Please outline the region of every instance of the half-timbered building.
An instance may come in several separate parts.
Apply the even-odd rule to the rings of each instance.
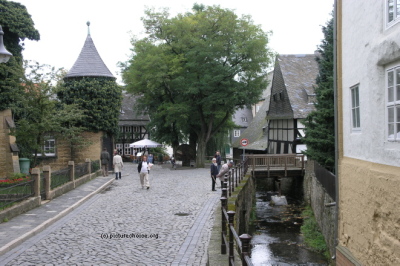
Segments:
[[[292,55],[278,55],[276,58],[272,82],[269,107],[266,117],[268,121],[267,133],[268,137],[268,142],[267,153],[272,154],[278,154],[299,153],[306,148],[302,141],[304,134],[304,126],[302,122],[310,112],[314,110],[315,94],[314,89],[316,78],[318,74],[318,67],[315,54],[294,54]]]

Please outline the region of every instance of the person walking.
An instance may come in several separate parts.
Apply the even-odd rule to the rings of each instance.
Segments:
[[[147,156],[143,156],[142,162],[141,160],[138,165],[138,170],[140,181],[143,190],[146,187],[148,189],[150,188],[149,179],[149,174],[152,164],[147,162]]]
[[[213,157],[212,162],[210,169],[211,176],[212,182],[212,191],[216,191],[215,187],[216,181],[216,177],[218,173],[218,169],[216,161],[216,158],[214,158]]]
[[[115,180],[116,179],[121,179],[121,172],[123,167],[123,163],[122,158],[118,153],[116,153],[113,158],[113,164],[114,172],[116,176]]]
[[[110,159],[110,157],[109,153],[108,153],[106,148],[103,148],[103,151],[101,153],[101,158],[100,156],[101,161],[102,171],[103,177],[109,176],[108,175],[108,167]]]
[[[153,159],[153,155],[151,154],[149,154],[148,161],[148,163],[154,164]]]

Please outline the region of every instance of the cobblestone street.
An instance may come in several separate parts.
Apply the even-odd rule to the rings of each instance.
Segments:
[[[115,180],[107,189],[91,198],[75,210],[13,250],[0,257],[0,265],[7,265],[107,265],[206,265],[207,259],[207,248],[213,221],[213,213],[220,196],[220,190],[211,192],[211,184],[208,168],[197,169],[171,170],[169,165],[162,166],[154,165],[150,174],[150,190],[142,189],[137,171],[137,164],[125,163],[121,180]]]

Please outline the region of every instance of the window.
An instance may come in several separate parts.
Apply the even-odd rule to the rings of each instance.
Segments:
[[[129,145],[130,145],[129,142],[128,144],[124,144],[124,155],[131,155],[131,149]]]
[[[355,129],[360,129],[360,113],[359,94],[359,85],[357,85],[351,88],[351,99],[352,117],[352,128]]]
[[[400,66],[396,67],[388,70],[387,75],[387,121],[388,139],[395,141],[400,141]]]
[[[240,130],[234,130],[234,137],[240,137]]]
[[[241,117],[242,122],[247,122],[247,117]]]
[[[389,26],[396,23],[400,20],[400,0],[387,0],[386,3],[387,4],[386,9],[386,13],[388,27]]]
[[[123,149],[123,144],[119,143],[116,144],[116,149],[121,156]]]
[[[36,154],[39,156],[43,156],[52,157],[56,156],[56,151],[55,140],[53,136],[45,136],[45,138],[43,146],[43,153],[45,154],[40,153]]]

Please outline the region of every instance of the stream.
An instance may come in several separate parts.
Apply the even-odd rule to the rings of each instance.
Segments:
[[[305,248],[300,230],[303,220],[301,213],[304,208],[302,204],[303,200],[302,177],[295,177],[293,178],[283,178],[281,182],[281,192],[287,199],[288,205],[282,206],[274,206],[270,204],[271,192],[278,192],[278,185],[273,178],[256,178],[256,203],[255,208],[256,216],[256,220],[251,230],[252,240],[252,249],[251,254],[253,265],[276,265],[280,266],[293,265],[329,265],[323,255]]]

